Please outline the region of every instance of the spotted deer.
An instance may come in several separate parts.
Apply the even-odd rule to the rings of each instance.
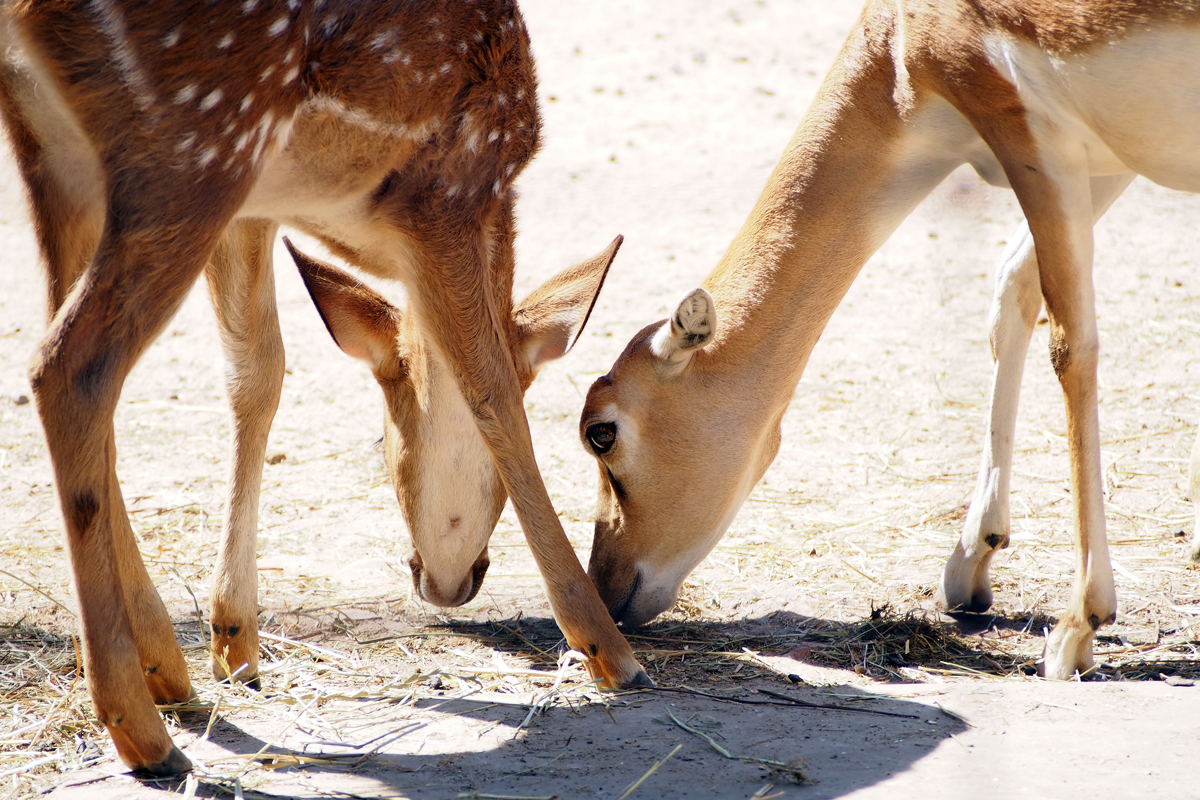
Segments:
[[[1008,488],[1017,399],[1025,353],[1043,301],[1050,319],[1051,362],[1065,395],[1076,539],[1075,583],[1070,603],[1047,639],[1042,664],[1045,676],[1064,679],[1091,667],[1094,633],[1115,618],[1117,605],[1105,531],[1097,406],[1098,342],[1092,284],[1092,225],[1138,173],[1173,189],[1200,191],[1200,2],[1165,0],[1008,0],[870,0],[741,230],[702,287],[687,294],[669,318],[642,329],[589,391],[580,421],[581,438],[600,466],[600,492],[589,573],[614,618],[630,626],[648,621],[671,605],[685,576],[711,551],[779,450],[781,419],[821,332],[864,263],[918,203],[953,170],[967,162],[989,183],[1013,189],[1028,221],[1000,262],[990,330],[995,363],[991,419],[979,482],[964,529],[944,572],[937,597],[946,608],[982,611],[992,603],[989,561],[1009,540]],[[1197,487],[1200,455],[1193,462],[1193,495]]]
[[[55,473],[80,615],[86,673],[93,706],[127,765],[156,775],[186,772],[191,763],[173,744],[154,705],[188,698],[193,692],[170,619],[144,568],[128,521],[115,469],[114,410],[125,376],[204,271],[226,351],[234,433],[231,487],[213,588],[212,630],[217,674],[252,680],[257,672],[257,589],[254,562],[259,484],[268,431],[278,402],[284,364],[274,298],[270,247],[280,223],[306,232],[367,273],[400,280],[411,306],[403,314],[353,279],[292,249],[322,316],[340,347],[369,364],[386,395],[385,454],[414,543],[413,572],[418,591],[431,602],[456,605],[475,594],[487,565],[487,541],[506,497],[510,497],[546,584],[553,612],[570,645],[588,655],[591,672],[609,686],[648,681],[605,609],[563,532],[537,469],[521,398],[542,363],[563,354],[578,336],[618,244],[554,279],[513,308],[513,181],[537,148],[539,123],[534,68],[525,26],[512,0],[353,2],[346,0],[244,0],[226,3],[113,0],[8,0],[3,6],[4,59],[0,106],[27,190],[48,283],[50,325],[31,368],[32,385]]]

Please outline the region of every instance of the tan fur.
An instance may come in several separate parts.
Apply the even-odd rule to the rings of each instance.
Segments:
[[[9,0],[0,23],[6,59],[0,79],[0,106],[27,187],[48,280],[51,324],[30,373],[56,477],[80,610],[89,692],[123,759],[134,768],[162,774],[186,771],[189,762],[172,744],[152,704],[188,698],[191,684],[167,614],[139,558],[117,483],[112,417],[123,380],[143,349],[166,324],[201,271],[205,271],[227,356],[235,435],[230,496],[214,585],[212,622],[216,672],[252,680],[257,673],[256,582],[253,560],[260,467],[282,380],[283,357],[274,302],[270,252],[277,224],[298,226],[365,270],[405,282],[413,308],[372,357],[389,406],[388,458],[400,497],[419,494],[421,471],[448,432],[426,424],[425,442],[399,431],[394,420],[417,415],[413,401],[425,391],[418,376],[442,370],[453,401],[466,406],[482,437],[479,496],[465,498],[485,528],[510,496],[543,573],[556,617],[571,646],[591,655],[590,668],[610,686],[646,679],[576,559],[554,512],[536,467],[521,399],[541,357],[564,353],[585,319],[617,245],[586,267],[558,282],[568,299],[557,304],[553,284],[534,303],[559,321],[531,326],[543,313],[512,308],[512,182],[538,146],[536,84],[526,29],[512,1],[355,3],[348,0],[148,3],[125,0]],[[423,586],[435,600],[458,602],[478,588],[485,562],[475,561],[463,587]],[[421,520],[409,520],[417,542]]]
[[[741,231],[703,285],[714,300],[711,341],[680,359],[671,356],[685,343],[674,320],[649,326],[631,341],[608,374],[592,385],[580,420],[581,437],[600,464],[600,498],[589,572],[615,619],[639,625],[671,605],[686,574],[710,551],[778,451],[780,420],[820,333],[863,264],[917,203],[957,166],[968,162],[989,181],[1013,187],[1029,222],[999,272],[992,343],[997,359],[991,441],[967,528],[948,564],[939,596],[948,607],[982,610],[992,601],[987,569],[993,552],[1007,544],[1007,478],[1020,369],[1039,303],[1045,301],[1052,327],[1052,360],[1066,398],[1073,498],[1076,502],[1077,562],[1073,599],[1046,643],[1045,674],[1062,679],[1091,666],[1094,629],[1114,619],[1116,600],[1105,539],[1096,406],[1097,337],[1091,283],[1091,226],[1137,172],[1177,188],[1200,190],[1200,108],[1194,55],[1200,43],[1200,3],[1189,1],[1077,0],[1065,3],[1046,0],[870,0]]]

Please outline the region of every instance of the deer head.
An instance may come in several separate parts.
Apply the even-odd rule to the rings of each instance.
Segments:
[[[413,545],[410,563],[415,589],[424,600],[439,606],[458,606],[470,601],[478,592],[489,564],[488,541],[508,497],[449,362],[421,334],[412,313],[404,313],[364,284],[343,271],[300,252],[285,238],[286,244],[333,339],[344,352],[368,364],[385,398],[384,457]],[[507,346],[525,391],[543,364],[566,354],[580,335],[622,239],[618,237],[605,251],[553,277],[514,308],[510,297],[494,298],[509,315],[501,327],[507,332]]]
[[[697,289],[685,296],[669,319],[647,326],[632,339],[610,370],[590,387],[580,421],[580,434],[585,448],[598,461],[600,483],[593,545],[588,572],[615,621],[634,626],[644,624],[674,604],[684,579],[716,545],[744,500],[778,452],[780,410],[774,417],[747,413],[749,384],[706,351],[716,332],[717,318],[713,299],[704,289]]]

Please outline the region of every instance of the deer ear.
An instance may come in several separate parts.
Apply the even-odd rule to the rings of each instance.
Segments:
[[[570,350],[578,339],[590,315],[612,262],[624,239],[619,235],[603,252],[568,269],[552,278],[525,298],[514,312],[514,320],[517,326],[519,351],[523,353],[531,370],[535,371],[546,362],[562,357]]]
[[[377,373],[399,358],[397,342],[400,331],[401,312],[372,289],[342,270],[300,252],[286,236],[283,241],[296,264],[308,291],[330,334],[341,349],[349,355],[364,361]]]
[[[654,336],[651,345],[652,352],[658,357],[669,374],[674,374],[685,367],[695,352],[707,345],[715,335],[717,321],[715,305],[710,294],[702,288],[695,288],[681,300],[667,323],[662,326]]]

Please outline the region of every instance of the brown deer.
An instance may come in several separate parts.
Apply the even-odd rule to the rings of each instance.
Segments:
[[[938,597],[946,607],[983,611],[993,601],[988,570],[992,554],[1009,543],[1007,490],[1021,368],[1039,308],[1045,302],[1051,326],[1051,362],[1066,398],[1077,559],[1073,597],[1045,644],[1043,674],[1064,679],[1091,667],[1094,631],[1115,618],[1116,598],[1104,525],[1096,380],[1098,345],[1091,272],[1093,224],[1138,173],[1169,187],[1200,191],[1200,2],[1161,0],[1008,0],[870,0],[740,233],[703,285],[686,296],[667,321],[649,325],[632,340],[609,372],[592,385],[580,421],[581,439],[600,464],[600,496],[589,572],[615,619],[636,626],[671,606],[686,575],[711,551],[779,450],[781,418],[823,329],[865,261],[919,202],[951,171],[967,162],[989,183],[1012,187],[1028,221],[1002,260],[992,314],[992,344],[996,362],[991,423],[976,495],[964,532],[945,570]],[[1200,499],[1200,448],[1192,464],[1193,501]]]
[[[124,507],[115,469],[113,414],[125,376],[204,271],[222,332],[235,432],[231,488],[213,594],[213,646],[237,679],[254,679],[257,669],[255,540],[259,484],[267,434],[278,402],[284,362],[275,308],[270,250],[279,223],[304,230],[362,270],[404,282],[412,307],[404,315],[339,271],[295,254],[332,335],[346,351],[369,362],[386,395],[386,457],[414,540],[413,575],[421,595],[438,604],[462,603],[476,592],[487,565],[486,542],[506,496],[511,498],[543,576],[556,618],[570,645],[588,655],[591,672],[610,686],[648,681],[581,568],[550,503],[534,458],[521,398],[541,363],[564,353],[582,328],[616,247],[558,277],[513,309],[513,181],[537,148],[539,123],[534,70],[525,25],[511,0],[352,3],[347,0],[243,0],[225,3],[112,0],[11,0],[2,7],[4,59],[0,106],[28,193],[48,281],[51,323],[30,372],[55,475],[80,613],[87,679],[93,704],[127,765],[159,775],[183,772],[191,765],[170,739],[154,705],[189,698],[190,682],[168,615],[142,564]]]

